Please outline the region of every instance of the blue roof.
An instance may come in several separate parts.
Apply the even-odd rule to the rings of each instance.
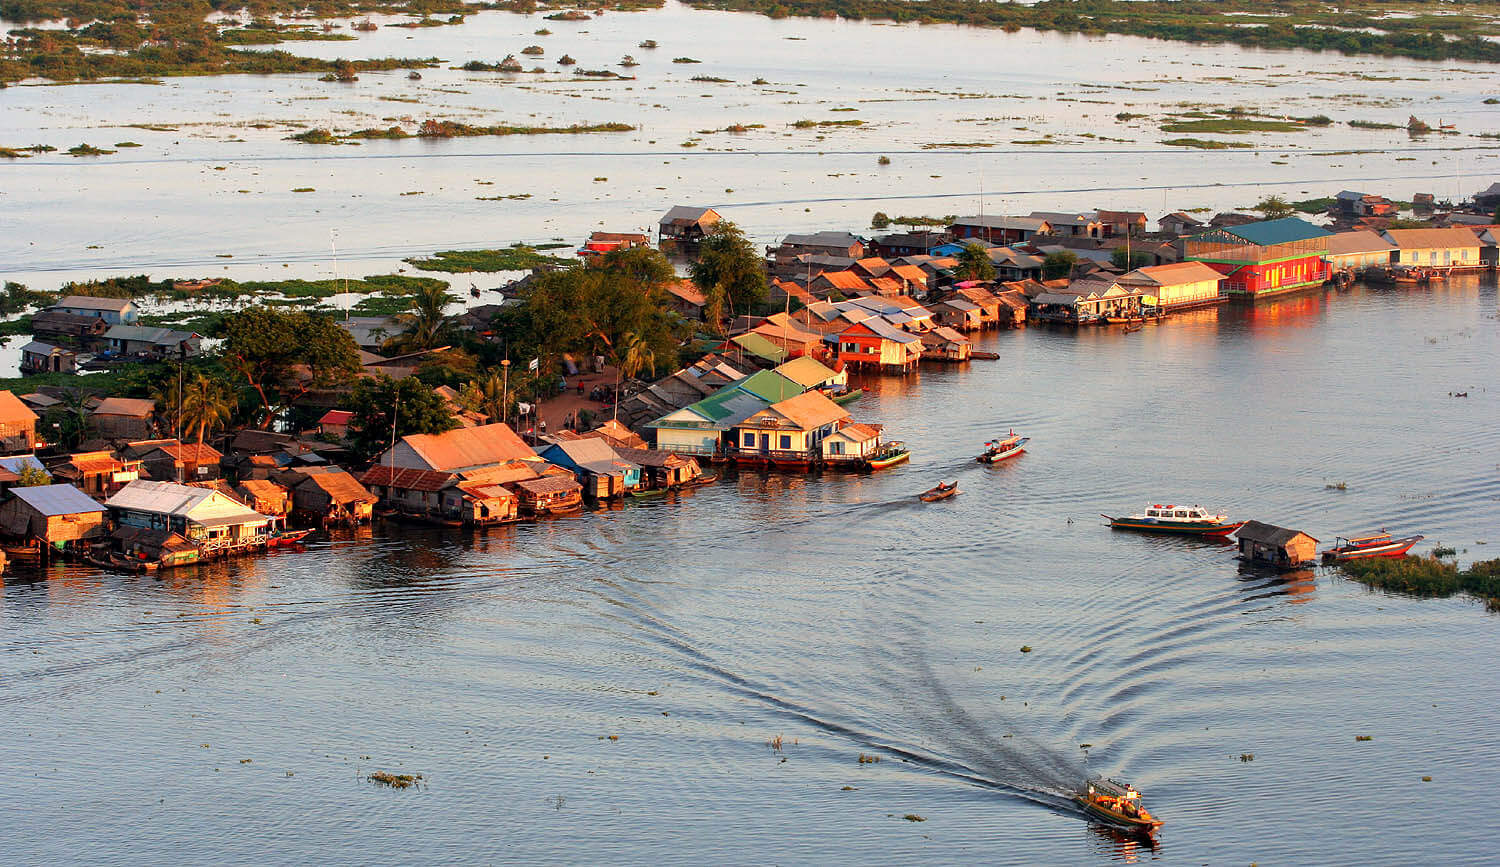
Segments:
[[[1267,246],[1328,236],[1333,234],[1325,229],[1308,223],[1296,217],[1287,217],[1279,219],[1258,222],[1222,229],[1227,233],[1259,246]]]
[[[81,513],[104,512],[106,508],[74,486],[66,484],[55,484],[51,485],[12,488],[10,492],[44,516],[56,516]]]
[[[0,457],[0,466],[14,473],[19,474],[23,468],[29,467],[45,471],[45,468],[35,456],[31,455],[20,455],[22,456]]]

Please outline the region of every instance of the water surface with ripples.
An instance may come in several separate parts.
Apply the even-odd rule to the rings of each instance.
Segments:
[[[1354,289],[1192,314],[1138,332],[1025,330],[983,338],[1002,359],[872,380],[853,410],[913,445],[911,464],[875,475],[728,475],[720,484],[672,498],[480,533],[389,526],[259,558],[141,578],[71,566],[7,577],[0,600],[0,763],[12,792],[0,808],[0,839],[16,863],[498,861],[674,863],[938,862],[1431,863],[1479,860],[1490,847],[1500,620],[1471,599],[1423,600],[1371,591],[1321,570],[1283,576],[1240,568],[1227,545],[1111,532],[1097,514],[1175,499],[1303,529],[1322,539],[1383,525],[1457,547],[1464,563],[1500,551],[1500,331],[1494,282],[1469,276],[1429,290]],[[1154,849],[1091,827],[1064,798],[1087,771],[1120,775],[1140,786],[1166,824]],[[985,439],[1011,428],[1034,437],[1026,456],[993,468],[972,461]],[[375,769],[422,774],[420,790],[392,791],[362,781]],[[940,478],[959,481],[963,495],[931,505],[914,498]]]

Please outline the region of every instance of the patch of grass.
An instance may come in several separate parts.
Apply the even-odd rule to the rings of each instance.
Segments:
[[[904,819],[911,822],[926,822],[925,818],[917,814],[908,813],[903,816]]]
[[[532,194],[510,194],[508,195],[502,195],[483,197],[475,197],[475,200],[482,201],[524,200],[532,197]]]
[[[1403,125],[1363,120],[1352,120],[1347,122],[1350,127],[1361,129],[1381,130],[1392,129],[1401,129]]]
[[[1188,137],[1165,140],[1161,144],[1176,147],[1182,147],[1209,150],[1219,150],[1233,148],[1252,148],[1252,144],[1239,142],[1227,142],[1215,140],[1208,140]]]
[[[1335,201],[1332,197],[1317,198],[1292,202],[1291,207],[1299,212],[1311,214],[1320,214],[1325,212],[1334,205]],[[1343,483],[1340,481],[1340,489],[1343,490]]]
[[[690,57],[677,57],[672,60],[673,63],[680,64],[697,64],[702,62],[698,60]]]
[[[824,120],[819,121],[807,119],[802,119],[794,122],[791,126],[798,129],[819,128],[860,126],[864,124],[863,120],[858,119]]]
[[[290,192],[297,193],[308,193],[315,192],[315,188],[311,187],[301,187],[297,188],[293,188]]]
[[[1286,121],[1256,120],[1240,117],[1215,117],[1217,118],[1168,122],[1161,126],[1162,131],[1170,133],[1199,133],[1240,134],[1254,132],[1293,132],[1305,130],[1304,124]]]
[[[311,144],[335,144],[339,143],[339,138],[333,135],[329,130],[321,128],[313,128],[287,137],[288,140]]]
[[[921,145],[923,149],[935,149],[950,148],[961,149],[984,148],[993,147],[995,143],[989,142],[939,142]]]
[[[70,148],[65,152],[75,157],[94,156],[112,154],[116,152],[113,150],[99,148],[85,143],[83,143]]]
[[[571,264],[569,260],[540,253],[533,247],[518,244],[508,248],[459,251],[454,250],[437,252],[431,258],[410,258],[404,260],[420,270],[453,273],[520,271],[548,267],[558,267]]]
[[[142,147],[141,144],[131,141],[116,142],[114,146],[116,148],[135,148]]]
[[[695,82],[712,83],[732,83],[732,79],[704,75],[702,76],[693,76],[690,80]]]
[[[1460,571],[1456,564],[1444,562],[1435,557],[1420,557],[1408,555],[1400,558],[1371,558],[1340,562],[1338,567],[1352,579],[1372,587],[1426,597],[1447,597],[1463,591],[1483,600],[1492,609],[1500,609],[1500,559],[1476,562],[1467,570]]]

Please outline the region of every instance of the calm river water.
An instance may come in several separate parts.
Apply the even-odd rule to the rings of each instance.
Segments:
[[[1241,569],[1224,545],[1112,533],[1097,514],[1163,500],[1199,503],[1305,530],[1322,539],[1383,525],[1459,548],[1462,562],[1500,554],[1500,335],[1495,284],[1470,277],[1432,290],[1355,290],[1191,315],[1138,332],[1025,330],[986,339],[1002,359],[875,381],[853,411],[912,443],[913,463],[873,476],[742,474],[683,497],[474,535],[394,527],[258,559],[149,578],[72,567],[7,579],[0,597],[0,766],[12,792],[0,808],[0,841],[14,862],[337,863],[399,862],[938,863],[1461,863],[1490,855],[1500,619],[1470,600],[1420,600],[1371,591],[1323,571],[1285,578]],[[1140,785],[1166,824],[1155,850],[1095,830],[1059,796],[1084,776],[1086,766]],[[1012,427],[1034,437],[1029,454],[996,469],[972,462],[983,440]],[[422,774],[422,790],[392,791],[361,781],[375,769]],[[959,480],[962,496],[925,506],[913,496],[940,478]]]

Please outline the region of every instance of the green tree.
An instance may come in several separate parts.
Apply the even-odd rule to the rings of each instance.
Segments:
[[[351,335],[329,318],[305,312],[288,312],[257,305],[227,316],[223,325],[223,362],[232,375],[244,381],[256,395],[260,406],[259,427],[267,429],[280,412],[315,388],[329,388],[348,382],[359,369],[358,349]]]
[[[413,376],[397,380],[383,374],[377,377],[361,379],[357,382],[349,398],[352,415],[348,438],[351,449],[362,460],[370,460],[392,445],[394,420],[396,438],[416,434],[436,434],[455,428],[458,424],[446,402],[437,394]]]
[[[1151,265],[1154,261],[1154,255],[1148,252],[1137,250],[1127,251],[1126,247],[1118,247],[1111,251],[1111,262],[1115,267],[1130,270]]]
[[[1048,255],[1043,259],[1042,276],[1044,280],[1062,279],[1070,276],[1073,268],[1077,262],[1077,255],[1065,249]]]
[[[985,247],[977,243],[968,243],[957,255],[958,265],[955,271],[960,280],[992,281],[996,278],[996,269]]]
[[[877,211],[872,217],[870,226],[875,229],[885,229],[889,227],[892,221],[890,217],[883,211]]]
[[[387,342],[388,346],[402,352],[410,352],[435,348],[443,343],[451,327],[452,321],[445,313],[446,308],[457,299],[441,285],[425,285],[412,298],[408,310],[397,316],[403,327],[402,332]]]
[[[12,486],[17,487],[31,487],[48,485],[52,483],[52,479],[48,473],[39,466],[28,464],[22,467],[18,474],[19,478]]]
[[[84,439],[88,429],[91,392],[76,388],[64,393],[61,398],[62,402],[49,413],[49,418],[55,421],[60,439],[65,447],[72,450]]]
[[[543,357],[542,371],[553,369],[551,362],[564,353],[588,356],[602,355],[613,360],[621,359],[628,333],[648,343],[657,358],[674,357],[686,330],[680,317],[671,311],[664,286],[676,277],[659,253],[627,251],[628,255],[606,254],[598,263],[540,275],[522,309],[502,313],[500,330],[511,344],[513,358]]]
[[[718,223],[699,245],[699,256],[690,269],[691,278],[704,294],[706,301],[705,318],[711,328],[719,333],[723,333],[725,317],[747,312],[768,297],[768,284],[764,263],[753,245],[733,222],[725,220]]]
[[[1496,210],[1492,215],[1492,223],[1500,225],[1500,206],[1497,206]]]
[[[1251,208],[1267,220],[1278,219],[1292,216],[1296,213],[1295,209],[1282,198],[1275,196],[1267,196]]]
[[[201,373],[195,373],[192,379],[185,383],[182,395],[182,418],[183,430],[194,435],[197,443],[201,446],[207,434],[228,423],[237,408],[238,401],[231,385],[223,380],[211,378]]]

